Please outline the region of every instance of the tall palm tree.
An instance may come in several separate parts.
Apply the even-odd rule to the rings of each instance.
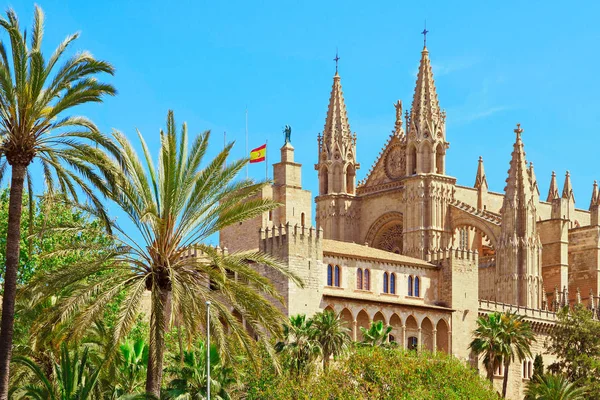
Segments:
[[[78,191],[83,192],[101,210],[103,205],[91,189],[98,180],[98,176],[86,161],[86,154],[97,151],[90,142],[108,144],[91,121],[83,117],[64,115],[73,108],[81,104],[102,101],[103,96],[117,93],[112,86],[98,81],[94,76],[101,73],[113,74],[113,67],[106,62],[97,60],[87,52],[78,53],[59,65],[66,51],[79,34],[70,35],[63,41],[49,58],[44,57],[41,50],[43,35],[44,15],[40,8],[36,6],[29,47],[25,33],[21,32],[17,16],[14,11],[9,9],[5,18],[0,18],[0,26],[8,35],[10,50],[0,41],[0,175],[5,172],[7,164],[11,166],[11,187],[10,191],[2,315],[0,330],[0,400],[6,400],[9,380],[9,367],[13,334],[17,271],[20,249],[20,229],[24,183],[29,173],[29,167],[35,159],[40,163],[47,189],[51,190],[56,186],[76,197]],[[30,188],[32,179],[27,179]]]
[[[385,326],[383,321],[373,321],[368,329],[360,327],[363,337],[363,339],[360,344],[363,346],[375,347],[378,346],[383,346],[387,345],[388,336],[392,330],[392,326]]]
[[[312,317],[313,325],[313,336],[320,345],[322,350],[323,364],[324,370],[327,371],[331,356],[337,357],[345,352],[348,348],[351,339],[348,333],[349,329],[346,327],[345,322],[341,319],[340,314],[336,314],[331,311],[327,310],[316,314]]]
[[[529,322],[525,321],[523,316],[513,313],[504,313],[501,317],[501,321],[502,329],[501,334],[503,346],[502,354],[504,370],[502,393],[502,398],[506,397],[509,369],[511,362],[515,360],[521,361],[527,357],[531,357],[531,345],[535,338]]]
[[[469,345],[469,349],[473,351],[478,356],[483,355],[483,363],[487,373],[487,377],[493,384],[493,375],[495,370],[502,362],[502,355],[504,346],[502,332],[503,328],[502,321],[502,315],[499,313],[492,313],[485,316],[482,316],[477,319],[477,327],[473,333],[474,338]]]
[[[579,387],[574,383],[569,382],[563,375],[544,374],[546,375],[534,375],[533,379],[528,383],[525,393],[525,400],[585,400],[586,391],[584,387]]]
[[[86,347],[81,354],[76,349],[71,355],[64,342],[61,346],[60,360],[53,362],[52,378],[50,379],[44,374],[43,369],[31,359],[19,356],[14,358],[14,362],[21,364],[30,370],[39,383],[31,383],[11,389],[11,393],[16,393],[23,397],[38,400],[85,400],[94,398],[97,394],[95,391],[101,367],[91,365],[88,354],[88,350]]]
[[[100,315],[107,304],[118,296],[124,296],[117,316],[113,334],[115,343],[127,333],[135,322],[144,291],[151,291],[149,352],[146,385],[146,393],[159,397],[162,377],[165,341],[165,332],[170,328],[172,315],[177,315],[183,328],[192,337],[206,330],[206,302],[211,301],[211,336],[227,360],[241,346],[254,361],[258,343],[248,334],[250,329],[271,354],[275,352],[268,338],[281,335],[280,325],[284,317],[272,301],[281,297],[269,279],[253,268],[253,263],[272,269],[300,285],[300,281],[283,266],[267,255],[254,251],[230,254],[203,243],[210,237],[224,228],[261,215],[277,207],[278,203],[254,197],[267,183],[235,178],[249,160],[245,159],[225,163],[234,144],[229,144],[213,159],[203,165],[209,142],[209,131],[197,136],[189,144],[186,124],[178,134],[172,111],[168,113],[166,132],[161,131],[158,163],[156,168],[142,135],[138,133],[145,163],[141,161],[132,144],[122,133],[114,132],[114,140],[119,145],[110,148],[112,158],[97,152],[96,162],[112,176],[122,177],[112,185],[108,181],[114,200],[134,224],[126,230],[118,226],[113,227],[119,234],[112,252],[99,251],[97,260],[74,263],[59,271],[42,276],[28,286],[26,293],[36,293],[41,297],[51,295],[60,290],[68,293],[45,322],[51,325],[68,322],[73,335],[81,334],[84,327]],[[63,251],[83,251],[65,244]],[[235,315],[241,315],[245,325]]]
[[[302,314],[302,315],[291,316],[288,323],[284,325],[283,330],[284,340],[277,343],[275,347],[277,352],[285,354],[290,367],[291,372],[297,376],[303,374],[308,373],[316,360],[322,352],[319,342],[315,338],[313,325],[313,321]]]

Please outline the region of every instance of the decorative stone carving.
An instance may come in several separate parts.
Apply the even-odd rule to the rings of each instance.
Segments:
[[[374,242],[373,247],[392,252],[399,254],[402,254],[403,246],[403,228],[402,224],[398,223],[389,226],[379,234],[377,236]]]
[[[396,145],[389,148],[386,154],[385,159],[385,172],[389,179],[397,179],[403,176],[406,169],[406,158],[404,149],[400,145]]]

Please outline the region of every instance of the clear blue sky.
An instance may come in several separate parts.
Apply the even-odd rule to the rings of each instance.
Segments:
[[[423,21],[427,18],[428,44],[441,106],[447,110],[447,139],[452,143],[447,155],[447,172],[464,185],[473,185],[478,156],[483,156],[490,190],[503,191],[517,121],[522,124],[527,159],[533,161],[543,200],[546,196],[551,172],[556,169],[561,189],[565,170],[570,169],[578,208],[588,208],[593,179],[600,179],[597,163],[600,140],[600,78],[598,74],[599,2],[519,1],[489,2],[387,1],[120,1],[40,1],[46,15],[45,51],[50,52],[69,32],[82,31],[76,46],[114,64],[117,73],[111,80],[120,93],[101,105],[85,106],[80,112],[94,119],[103,130],[119,129],[132,137],[138,127],[155,148],[168,109],[174,109],[178,122],[187,121],[191,132],[213,131],[214,152],[222,146],[224,130],[228,139],[236,140],[235,156],[244,156],[245,106],[249,114],[250,147],[258,146],[268,138],[270,161],[278,160],[284,124],[292,125],[297,160],[303,164],[304,186],[316,194],[317,182],[313,166],[317,157],[316,136],[323,128],[334,69],[335,48],[339,48],[342,83],[351,127],[358,135],[359,180],[364,177],[394,126],[394,102],[400,98],[406,106],[411,103],[422,40]],[[11,0],[24,25],[30,26],[33,2]],[[264,178],[264,164],[250,166],[250,175]]]

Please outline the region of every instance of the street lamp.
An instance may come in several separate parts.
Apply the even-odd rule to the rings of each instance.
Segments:
[[[211,396],[210,395],[210,343],[210,310],[211,302],[206,300],[207,311],[207,315],[206,326],[207,334],[206,347],[207,353],[206,357],[207,363],[206,362],[207,368],[207,399],[210,400]]]

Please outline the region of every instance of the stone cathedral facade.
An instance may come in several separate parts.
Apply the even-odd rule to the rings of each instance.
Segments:
[[[522,128],[517,124],[512,154],[507,154],[508,170],[504,192],[489,192],[483,161],[479,156],[474,183],[460,185],[446,170],[445,158],[451,154],[445,123],[446,115],[439,103],[428,51],[423,48],[412,104],[404,113],[402,101],[395,103],[393,130],[363,181],[356,182],[356,171],[361,167],[356,154],[361,135],[351,131],[339,74],[334,76],[323,132],[318,135],[317,162],[314,166],[319,180],[319,192],[316,197],[316,227],[311,226],[314,195],[302,188],[301,164],[294,162],[294,147],[288,142],[281,149],[281,161],[273,165],[274,184],[264,188],[260,196],[278,201],[283,205],[271,213],[220,232],[220,246],[232,251],[259,249],[279,258],[304,280],[305,288],[299,288],[279,276],[271,276],[285,300],[284,312],[290,315],[302,313],[310,315],[320,310],[330,309],[340,313],[351,329],[354,340],[360,340],[360,327],[367,327],[373,320],[382,320],[393,328],[389,339],[404,347],[448,352],[485,371],[467,349],[477,317],[495,311],[512,310],[524,315],[532,324],[537,335],[532,354],[543,354],[546,366],[553,361],[543,348],[544,339],[555,320],[554,310],[561,305],[583,302],[593,309],[598,303],[600,256],[600,198],[596,182],[588,209],[575,208],[575,199],[568,171],[561,189],[553,172],[548,196],[541,199],[533,165],[526,157]],[[509,393],[512,398],[522,398],[526,381],[531,377],[533,360],[525,360],[522,365],[513,364],[509,379]],[[501,387],[502,371],[497,371],[496,384]]]

